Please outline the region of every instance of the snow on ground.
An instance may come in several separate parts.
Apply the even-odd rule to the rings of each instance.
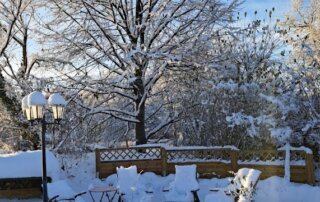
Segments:
[[[257,185],[257,190],[255,196],[255,201],[260,202],[315,202],[320,201],[320,186],[315,186],[313,187],[307,184],[291,183],[282,178],[274,176],[269,178],[265,180],[260,180]]]
[[[64,179],[73,190],[77,193],[88,190],[89,186],[117,185],[117,178],[115,174],[102,181],[96,178],[95,167],[95,157],[93,152],[88,154],[78,155],[62,155],[58,156],[60,166],[65,170],[60,170],[60,179]],[[276,177],[272,177],[265,180],[260,180],[257,185],[257,189],[254,198],[256,202],[314,202],[319,200],[320,196],[320,186],[312,186],[305,184],[293,183],[287,182],[284,178]],[[159,176],[153,173],[147,172],[138,177],[145,186],[154,191],[152,202],[160,202],[164,200],[164,195],[162,191],[164,188],[168,188],[170,183],[174,180],[174,175],[172,174],[165,177]],[[204,201],[205,196],[209,193],[209,188],[222,188],[227,186],[231,179],[229,178],[220,179],[215,178],[211,179],[200,179],[199,182],[200,189],[198,193],[199,195],[200,201]],[[28,158],[28,160],[22,160],[24,156],[28,156],[29,152],[22,156],[20,152],[15,155],[6,155],[6,159],[10,156],[17,161],[22,162],[25,164],[39,160]],[[40,202],[42,199],[18,200],[11,200],[1,199],[0,202]],[[88,193],[82,196],[82,199],[89,202],[92,201]],[[4,162],[0,157],[0,172]],[[97,201],[100,195],[96,194],[94,196]],[[14,172],[17,177],[20,173]],[[36,163],[40,169],[41,168],[40,164]],[[8,159],[5,160],[9,163]],[[0,155],[2,157],[5,155]]]
[[[0,154],[4,154],[9,153],[5,150],[0,149]]]

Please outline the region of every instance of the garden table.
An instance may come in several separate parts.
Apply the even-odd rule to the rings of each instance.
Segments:
[[[89,189],[89,192],[93,202],[95,202],[95,200],[92,194],[95,193],[101,193],[101,196],[99,201],[102,202],[102,200],[105,193],[109,202],[112,202],[117,192],[117,188],[112,186],[107,186],[105,187],[94,187]],[[112,193],[113,191],[113,194],[110,199],[109,193]]]

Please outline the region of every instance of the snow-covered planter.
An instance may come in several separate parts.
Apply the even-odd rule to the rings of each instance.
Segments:
[[[26,152],[20,152],[8,154],[0,154],[0,198],[39,198],[42,194],[41,190],[42,182],[42,173],[41,158],[42,156],[41,151],[28,151]],[[59,167],[59,163],[55,157],[51,152],[47,152],[46,155],[47,160],[47,164],[48,182],[59,180],[61,171]]]
[[[34,151],[20,152],[8,154],[0,154],[0,179],[7,178],[15,178],[38,177],[42,177],[41,157],[42,157],[41,151],[37,150],[39,151]],[[60,169],[58,161],[53,154],[49,151],[46,152],[47,166],[47,176],[52,178],[53,181],[59,179],[60,175]]]

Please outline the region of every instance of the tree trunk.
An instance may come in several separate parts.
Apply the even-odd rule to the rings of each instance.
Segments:
[[[144,85],[140,75],[139,75],[133,84],[134,90],[134,92],[137,97],[136,101],[135,102],[135,109],[138,113],[137,118],[139,122],[135,124],[136,144],[136,145],[145,144],[147,143],[147,141],[145,133],[145,101],[141,101],[144,94]]]

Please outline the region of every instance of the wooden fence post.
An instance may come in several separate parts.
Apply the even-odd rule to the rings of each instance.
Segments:
[[[95,150],[96,164],[96,177],[99,177],[100,179],[100,150],[98,149]]]
[[[233,172],[237,172],[238,170],[238,161],[237,163],[238,159],[238,150],[232,150],[231,148],[230,153],[231,167]]]
[[[166,176],[167,172],[167,152],[165,148],[161,147],[161,155],[162,165],[163,173],[162,171],[163,176]]]
[[[316,184],[315,183],[314,167],[313,156],[314,155],[306,153],[305,156],[306,171],[307,177],[307,182],[312,185]]]

